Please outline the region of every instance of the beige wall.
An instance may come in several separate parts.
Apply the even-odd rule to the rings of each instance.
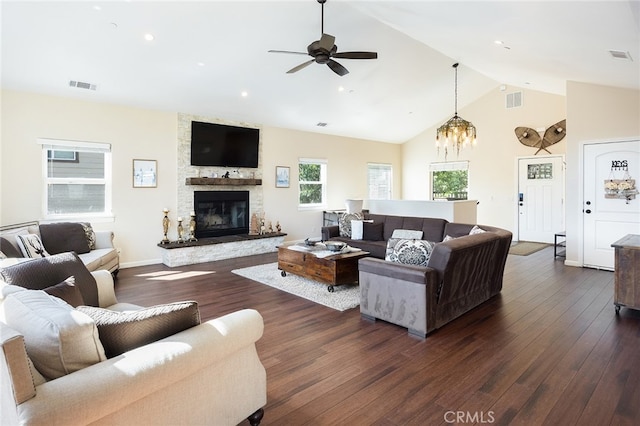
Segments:
[[[116,237],[115,244],[121,251],[122,263],[137,264],[160,258],[156,245],[162,237],[161,219],[163,207],[175,205],[176,196],[176,114],[11,91],[2,91],[2,157],[1,170],[2,178],[0,215],[1,225],[43,219],[42,204],[43,196],[41,154],[41,147],[36,142],[37,138],[45,138],[108,143],[112,145],[113,173],[113,220],[91,221],[96,230],[114,230]],[[153,159],[158,161],[158,188],[132,188],[132,159]]]
[[[523,126],[535,129],[548,127],[566,117],[564,97],[535,91],[511,87],[507,87],[503,92],[497,88],[467,107],[458,111],[461,117],[472,122],[477,128],[478,142],[476,147],[462,149],[458,157],[452,149],[448,155],[448,161],[469,160],[469,198],[478,200],[478,223],[501,227],[512,231],[517,238],[517,158],[534,156],[536,149],[521,144],[513,132],[516,127]],[[432,162],[445,162],[442,149],[439,156],[435,147],[436,126],[428,129],[403,145],[403,194],[405,199],[428,199],[430,190],[428,166]],[[516,91],[523,91],[523,107],[505,109],[505,95]],[[567,141],[563,140],[547,149],[554,155],[564,155]],[[453,109],[441,118],[440,125],[453,115]],[[568,123],[568,135],[573,130]],[[543,150],[538,156],[546,154]]]
[[[367,199],[367,162],[392,164],[394,172],[394,197],[401,198],[401,145],[376,142],[275,128],[263,128],[264,149],[263,154],[264,169],[263,174],[264,208],[268,220],[280,221],[283,231],[288,234],[287,240],[297,240],[320,235],[320,228],[322,224],[322,210],[298,210],[298,189],[296,185],[298,177],[298,158],[326,159],[328,171],[327,209],[345,209],[344,201],[349,198],[360,199]],[[291,187],[287,188],[275,188],[275,166],[290,166]]]
[[[585,143],[636,139],[640,139],[640,91],[575,82],[567,82],[567,116],[568,122],[567,145],[567,188],[572,189],[567,191],[567,228],[567,265],[582,266],[582,246],[583,204],[582,193],[581,152]]]
[[[37,137],[111,143],[113,155],[113,221],[91,221],[96,229],[114,230],[116,237],[116,245],[121,251],[121,261],[124,267],[160,262],[161,254],[157,244],[162,237],[162,209],[166,207],[175,213],[177,209],[177,151],[177,113],[138,109],[121,106],[11,91],[2,91],[0,187],[0,225],[42,219],[42,203],[41,148],[36,142]],[[299,211],[297,205],[297,162],[300,157],[323,158],[329,162],[328,208],[344,208],[344,198],[366,198],[366,162],[392,163],[396,176],[393,192],[398,196],[401,190],[401,145],[389,144],[272,128],[263,128],[262,143],[264,209],[268,220],[280,221],[288,241],[321,234],[322,211]],[[158,188],[132,188],[132,159],[153,159],[158,161]],[[291,188],[275,188],[275,169],[278,165],[291,167]],[[175,228],[169,236],[175,238]]]

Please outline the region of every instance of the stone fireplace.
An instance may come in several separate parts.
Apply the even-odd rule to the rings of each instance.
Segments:
[[[249,230],[249,191],[222,191],[194,191],[194,211],[196,214],[196,239],[204,238],[217,237],[229,235],[239,235],[248,234]]]

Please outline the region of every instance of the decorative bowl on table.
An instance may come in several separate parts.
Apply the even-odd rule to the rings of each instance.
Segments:
[[[346,243],[338,241],[327,241],[324,243],[327,249],[328,250],[334,252],[339,252],[344,249],[347,245]]]
[[[312,247],[316,245],[316,244],[321,242],[321,239],[319,238],[306,238],[304,241],[304,245]]]

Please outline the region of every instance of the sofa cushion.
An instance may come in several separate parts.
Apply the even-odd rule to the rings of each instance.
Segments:
[[[75,279],[73,276],[68,278],[64,281],[60,283],[50,287],[45,288],[43,291],[52,296],[57,297],[63,300],[74,308],[81,305],[84,305],[84,300],[83,302],[82,296],[77,286],[75,286]]]
[[[77,309],[94,319],[97,325],[101,341],[104,346],[107,357],[111,358],[130,350],[172,335],[196,325],[200,324],[200,317],[197,302],[187,301],[149,307],[139,310],[121,312],[86,306],[81,306]]]
[[[390,238],[387,243],[387,250],[385,260],[403,264],[423,266],[427,266],[430,257],[434,247],[434,243],[424,240],[396,238]]]
[[[383,234],[383,223],[381,222],[375,223],[377,222],[363,222],[363,239],[371,241],[384,241]]]
[[[118,254],[115,248],[104,248],[102,249],[98,249],[92,250],[87,253],[80,254],[79,257],[86,266],[88,270],[93,271],[100,269],[109,269],[104,267],[113,262],[117,263],[118,258]]]
[[[89,316],[75,310],[67,303],[40,290],[26,290],[12,293],[5,298],[3,305],[7,325],[23,334],[28,354],[37,370],[45,377],[51,380],[100,362],[106,359],[103,347],[99,339],[98,331],[94,322]]]
[[[41,290],[59,283],[71,276],[75,277],[75,284],[81,292],[85,305],[98,306],[98,295],[97,284],[94,277],[76,254],[71,252],[54,255],[49,257],[37,259],[31,259],[24,262],[9,266],[0,269],[0,276],[5,282],[30,289]]]
[[[64,223],[40,224],[40,233],[42,241],[47,250],[51,254],[55,254],[72,251],[78,254],[86,253],[90,251],[84,226],[80,223],[62,222]]]
[[[357,213],[344,213],[340,214],[339,219],[339,229],[341,237],[351,237],[351,220],[362,220],[363,218],[362,213],[355,212]]]
[[[23,235],[17,235],[16,240],[22,252],[23,257],[34,258],[39,258],[46,257],[50,255],[45,249],[43,244],[39,236],[35,234],[25,234]]]

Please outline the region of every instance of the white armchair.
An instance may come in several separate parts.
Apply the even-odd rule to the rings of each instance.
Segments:
[[[43,381],[28,358],[23,336],[0,320],[0,425],[82,425],[86,424],[125,425],[166,425],[188,424],[235,425],[247,418],[252,425],[260,424],[266,402],[266,372],[258,356],[255,344],[263,335],[263,319],[256,310],[245,309],[208,321],[149,344],[133,349],[114,357],[48,381]],[[111,275],[106,271],[96,271],[91,274],[96,278],[99,306],[121,311],[141,308],[136,305],[120,303],[116,299]],[[0,303],[0,314],[4,299]]]

